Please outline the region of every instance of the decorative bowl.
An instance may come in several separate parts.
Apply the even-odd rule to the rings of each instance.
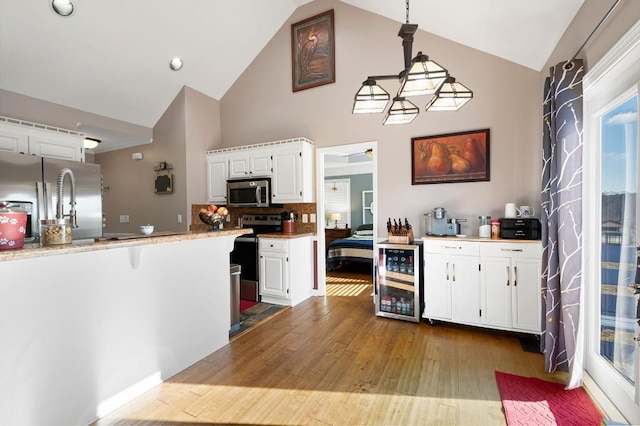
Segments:
[[[144,225],[140,226],[140,231],[142,234],[149,235],[154,232],[154,226],[152,225]]]
[[[219,230],[221,224],[224,220],[225,216],[223,216],[217,213],[210,215],[200,211],[199,216],[200,220],[204,223],[211,226],[211,229],[208,231],[214,231]]]

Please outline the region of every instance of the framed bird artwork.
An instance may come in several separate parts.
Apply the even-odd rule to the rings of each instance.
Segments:
[[[334,30],[334,13],[333,9],[293,24],[291,28],[292,48],[292,88],[293,92],[335,82],[335,53]]]

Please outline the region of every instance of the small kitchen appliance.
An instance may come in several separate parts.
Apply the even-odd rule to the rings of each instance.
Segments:
[[[268,178],[261,178],[259,179],[233,180],[227,181],[227,205],[231,207],[269,207],[271,199],[271,180]]]
[[[539,220],[535,218],[502,218],[500,221],[500,237],[504,239],[536,240],[541,238],[541,225]]]
[[[425,235],[432,236],[451,236],[460,234],[460,223],[466,222],[466,219],[461,219],[449,218],[445,209],[441,207],[437,207],[431,212],[424,214],[425,220]]]

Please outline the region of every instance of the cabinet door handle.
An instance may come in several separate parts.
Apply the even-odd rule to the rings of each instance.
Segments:
[[[513,285],[514,287],[517,286],[517,266],[514,266],[514,272]]]
[[[506,268],[506,285],[509,286],[510,284],[510,268],[508,265]]]
[[[456,281],[455,274],[455,264],[452,264],[452,281],[454,282]]]
[[[447,261],[446,266],[446,279],[448,282],[450,278],[449,277],[449,264]]]

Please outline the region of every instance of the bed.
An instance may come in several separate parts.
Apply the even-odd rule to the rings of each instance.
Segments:
[[[346,262],[355,262],[373,265],[373,224],[365,224],[359,226],[351,237],[339,239],[332,241],[327,248],[327,269],[331,271],[336,269],[342,264]]]

